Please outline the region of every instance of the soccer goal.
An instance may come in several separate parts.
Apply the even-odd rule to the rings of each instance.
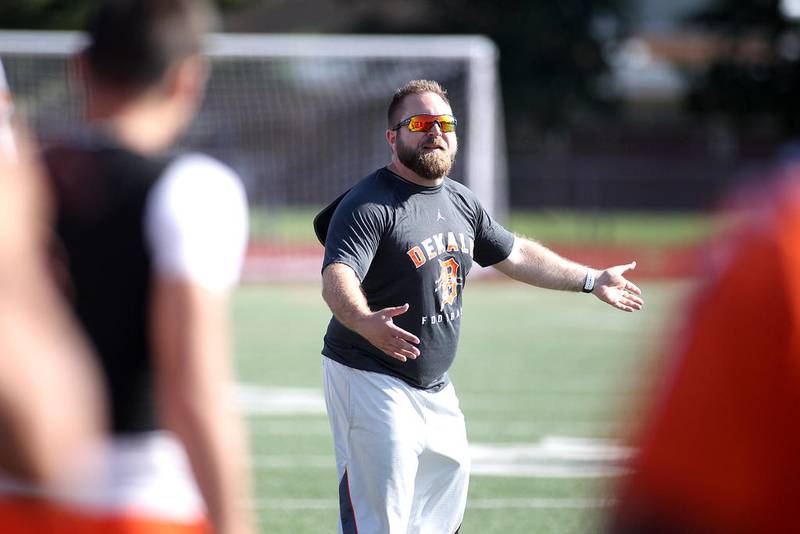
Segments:
[[[454,110],[459,119],[460,153],[451,177],[473,188],[490,214],[503,221],[507,212],[505,149],[497,72],[497,49],[489,39],[479,36],[388,36],[216,34],[210,39],[211,75],[202,108],[184,141],[185,146],[215,155],[236,169],[245,181],[252,207],[254,238],[282,244],[313,242],[310,219],[314,211],[343,192],[360,178],[389,161],[389,150],[384,137],[388,102],[394,89],[413,78],[435,79],[448,89]],[[69,58],[85,44],[83,34],[70,32],[30,32],[0,31],[0,52],[17,107],[44,140],[68,134],[80,118],[80,103],[70,78]]]

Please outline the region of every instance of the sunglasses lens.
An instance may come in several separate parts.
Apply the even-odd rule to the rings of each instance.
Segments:
[[[434,116],[432,115],[420,115],[411,117],[408,126],[409,130],[413,132],[426,132],[433,128],[434,124],[438,123],[442,132],[454,132],[456,123],[454,117],[447,115]]]
[[[454,118],[450,116],[440,116],[438,119],[442,132],[446,133],[455,131],[456,122]]]
[[[420,132],[427,131],[433,126],[433,122],[432,117],[428,116],[415,116],[410,119],[409,125],[409,130],[413,132]]]

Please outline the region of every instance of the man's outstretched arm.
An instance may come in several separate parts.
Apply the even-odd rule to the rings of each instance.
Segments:
[[[392,318],[408,311],[408,303],[372,312],[362,291],[359,279],[352,268],[342,263],[332,263],[326,267],[323,273],[322,296],[336,318],[345,326],[365,338],[373,345],[389,356],[404,362],[408,359],[414,359],[421,353],[415,345],[419,343],[419,338],[393,324]]]
[[[641,290],[622,275],[627,271],[634,269],[637,262],[612,267],[602,270],[586,267],[566,259],[537,242],[518,236],[508,257],[494,266],[497,270],[514,279],[538,287],[576,292],[584,289],[588,277],[595,279],[591,292],[599,299],[618,309],[630,312],[640,310],[645,302],[640,298]]]

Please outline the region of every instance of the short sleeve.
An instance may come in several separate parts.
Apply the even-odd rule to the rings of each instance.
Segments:
[[[198,154],[190,154],[178,158],[169,165],[151,192],[147,202],[145,217],[145,236],[152,255],[153,269],[158,275],[188,280],[216,292],[228,291],[238,282],[248,236],[248,217],[246,197],[241,182],[232,170],[210,157]]]
[[[362,203],[358,201],[357,195],[350,193],[338,206],[332,218],[328,231],[325,244],[325,255],[323,263],[323,270],[332,263],[342,263],[351,267],[362,282],[366,275],[388,224],[386,210],[375,203]]]
[[[476,210],[476,234],[474,254],[474,258],[477,263],[485,267],[493,265],[506,259],[510,254],[514,245],[515,236],[496,221],[477,203]]]

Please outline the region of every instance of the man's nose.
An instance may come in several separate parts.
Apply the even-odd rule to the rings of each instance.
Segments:
[[[438,136],[443,134],[442,130],[441,125],[439,121],[434,121],[433,124],[427,133],[430,135]]]

